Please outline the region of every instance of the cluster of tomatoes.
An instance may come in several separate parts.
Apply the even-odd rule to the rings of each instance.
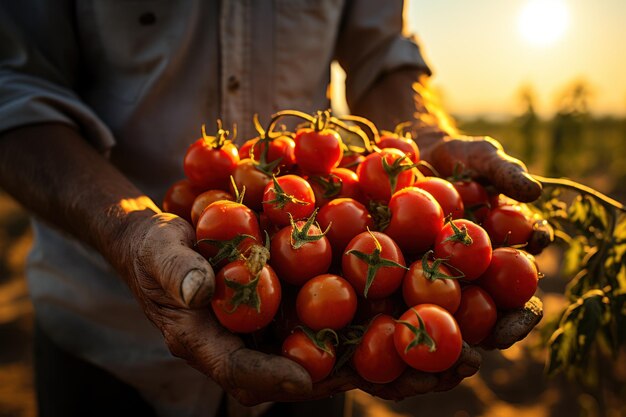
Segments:
[[[213,312],[222,325],[236,334],[268,334],[283,355],[303,365],[315,382],[325,379],[336,367],[349,362],[364,379],[376,383],[389,383],[399,376],[407,365],[425,372],[439,372],[450,368],[460,356],[463,340],[474,346],[489,337],[499,312],[522,307],[537,290],[538,272],[532,255],[516,248],[528,243],[533,233],[533,217],[523,205],[499,195],[491,196],[481,184],[468,179],[448,180],[422,174],[418,148],[413,140],[400,132],[379,134],[369,122],[354,118],[349,123],[322,111],[314,116],[286,110],[275,115],[266,132],[255,122],[260,135],[237,148],[220,125],[215,137],[205,135],[190,146],[183,162],[187,178],[171,186],[165,198],[164,209],[188,220],[196,227],[197,250],[209,260],[216,271],[216,289],[212,301]],[[310,125],[292,132],[273,130],[281,117],[300,116]],[[348,137],[359,137],[359,146],[348,145]],[[360,123],[370,131],[371,138],[356,123]]]

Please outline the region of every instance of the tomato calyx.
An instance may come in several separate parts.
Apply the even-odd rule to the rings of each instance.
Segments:
[[[340,177],[336,175],[331,173],[326,178],[321,176],[314,176],[310,177],[310,180],[321,186],[323,191],[323,197],[326,199],[332,199],[340,193],[342,189],[343,183]]]
[[[262,270],[266,266],[270,253],[268,248],[260,245],[253,245],[250,250],[250,254],[245,261],[245,266],[254,278],[246,284],[242,284],[231,280],[225,279],[225,285],[235,291],[230,301],[232,309],[226,311],[232,314],[239,306],[243,304],[255,309],[260,314],[261,300],[258,293],[257,288]]]
[[[467,170],[464,164],[460,162],[456,162],[453,171],[452,175],[446,178],[449,182],[469,182],[473,181],[470,170]]]
[[[229,140],[230,132],[223,129],[221,120],[219,118],[217,121],[217,126],[218,130],[215,136],[209,136],[206,132],[206,127],[203,123],[201,129],[203,141],[206,146],[211,149],[221,149]],[[233,125],[233,140],[236,136],[236,125]]]
[[[418,164],[403,164],[404,161],[407,160],[407,156],[405,154],[404,156],[396,159],[390,164],[389,164],[384,156],[381,160],[383,168],[388,177],[389,182],[392,196],[396,192],[398,177],[402,172],[410,170],[416,167]]]
[[[257,170],[271,177],[275,173],[277,168],[283,160],[283,157],[278,158],[274,161],[268,162],[267,159],[271,141],[277,137],[283,135],[280,133],[272,138],[271,132],[266,132],[261,125],[258,119],[258,114],[254,114],[253,119],[253,123],[259,135],[259,139],[257,143],[261,145],[261,155],[258,155],[258,160],[254,154],[254,146],[251,147],[250,152],[251,159],[254,161],[254,165]]]
[[[315,219],[319,210],[317,207],[312,214],[302,226],[298,227],[290,212],[289,216],[292,230],[290,242],[293,249],[298,249],[308,243],[319,241],[324,237],[330,228],[332,223],[328,225],[325,231],[318,234],[309,234],[309,230],[315,223]]]
[[[306,205],[310,203],[297,199],[294,195],[287,194],[279,184],[275,175],[272,175],[273,185],[273,189],[275,196],[273,200],[263,201],[263,204],[274,204],[278,209],[282,209],[289,203],[297,204],[302,205]]]
[[[379,269],[383,267],[398,267],[406,270],[410,269],[394,261],[381,257],[382,247],[378,240],[371,231],[368,230],[374,241],[375,247],[371,254],[367,254],[363,252],[353,249],[346,252],[346,254],[355,256],[368,265],[366,281],[363,294],[365,299]]]
[[[337,333],[333,330],[329,328],[325,328],[315,332],[309,328],[305,326],[296,326],[296,328],[302,331],[311,341],[318,349],[327,353],[332,356],[335,356],[335,353],[327,346],[327,342],[330,341],[332,345],[337,346],[339,343],[339,339]]]
[[[472,238],[469,234],[466,226],[464,224],[460,230],[455,224],[454,221],[450,220],[450,225],[454,233],[442,241],[441,243],[448,242],[448,241],[455,242],[460,242],[466,246],[470,246],[473,242]]]
[[[419,345],[424,345],[428,347],[429,352],[434,352],[438,349],[434,340],[427,331],[424,321],[415,309],[411,307],[411,309],[415,314],[419,323],[419,327],[417,327],[411,323],[407,321],[401,320],[397,320],[396,323],[402,324],[410,330],[414,334],[414,338],[406,347],[404,351],[405,354],[411,349]]]
[[[227,240],[203,239],[197,241],[196,246],[202,243],[206,243],[218,248],[218,253],[209,259],[209,263],[214,267],[224,261],[233,262],[242,259],[243,255],[239,249],[239,246],[244,240],[249,238],[255,240],[256,238],[248,234],[240,234],[231,239]]]
[[[333,371],[335,373],[341,369],[349,362],[354,355],[357,347],[361,342],[366,331],[369,326],[357,325],[351,325],[346,327],[344,331],[341,334],[341,343],[344,349],[343,353],[338,358]]]
[[[441,258],[435,258],[430,267],[428,261],[430,257],[434,254],[434,250],[430,250],[425,253],[421,260],[422,264],[422,268],[424,277],[430,281],[433,282],[439,279],[461,279],[466,276],[459,270],[451,265],[445,264],[445,259]],[[454,269],[460,273],[460,275],[456,276],[449,275],[443,272],[441,272],[440,267],[443,264],[449,268]]]
[[[368,207],[369,211],[373,217],[374,223],[379,231],[383,231],[390,225],[392,215],[388,205],[382,203],[374,200],[370,200]]]

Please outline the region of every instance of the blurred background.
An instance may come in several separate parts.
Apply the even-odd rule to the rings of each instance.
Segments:
[[[434,71],[433,83],[444,105],[454,116],[460,129],[469,135],[491,135],[501,141],[508,152],[526,162],[532,172],[550,176],[566,176],[591,186],[621,201],[626,200],[626,1],[622,0],[474,0],[470,2],[454,0],[409,0],[406,14],[409,29],[419,35],[425,53]],[[540,343],[539,332],[535,332],[523,342],[503,352],[486,352],[480,373],[448,393],[433,394],[395,404],[379,401],[358,392],[351,393],[354,414],[371,416],[506,417],[582,416],[626,416],[626,361],[623,354],[610,363],[601,363],[595,386],[581,386],[560,376],[549,380],[544,376],[545,352]],[[31,240],[28,215],[0,189],[0,417],[28,417],[36,415],[31,367],[31,329],[33,313],[24,279],[24,262]],[[548,250],[538,261],[546,277],[540,284],[547,318],[565,303],[562,295],[566,282],[558,276],[559,256]],[[341,70],[333,67],[333,84],[338,87],[342,79]],[[341,88],[335,88],[335,107],[342,109]]]

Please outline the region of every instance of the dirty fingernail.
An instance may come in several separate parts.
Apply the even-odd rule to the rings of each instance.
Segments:
[[[205,275],[201,270],[195,269],[187,273],[181,284],[181,293],[183,302],[188,306],[190,306],[194,298],[203,284],[205,279]]]

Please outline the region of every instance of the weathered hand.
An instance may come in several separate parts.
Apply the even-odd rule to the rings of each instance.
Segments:
[[[489,137],[461,137],[446,137],[430,143],[426,146],[420,147],[423,159],[431,164],[443,177],[452,176],[459,166],[473,177],[486,179],[501,192],[519,201],[530,202],[536,200],[541,194],[541,184],[529,175],[525,166],[522,162],[506,154],[499,142]]]

